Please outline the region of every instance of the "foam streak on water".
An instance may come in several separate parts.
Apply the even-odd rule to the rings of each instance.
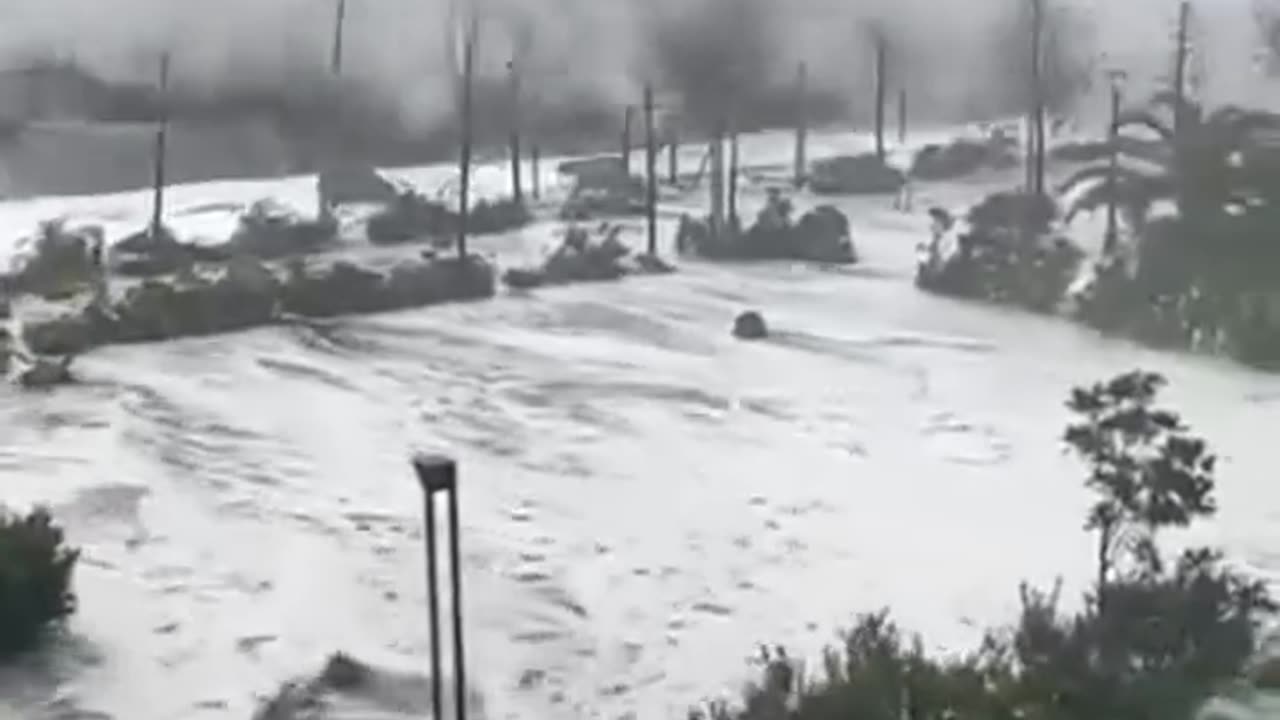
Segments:
[[[1074,592],[1090,574],[1079,470],[1058,446],[1067,387],[1139,366],[1167,373],[1171,399],[1224,455],[1220,518],[1197,538],[1225,545],[1238,561],[1274,578],[1280,570],[1280,489],[1268,472],[1265,434],[1280,421],[1280,381],[1220,362],[1152,353],[1048,319],[926,296],[910,285],[915,243],[928,231],[927,218],[894,213],[887,198],[845,202],[866,266],[842,273],[782,264],[741,267],[685,263],[679,276],[551,290],[528,296],[151,346],[107,349],[82,359],[86,385],[45,396],[0,391],[0,483],[6,503],[51,502],[85,554],[77,584],[84,604],[54,662],[3,679],[2,696],[22,718],[69,707],[104,712],[122,720],[248,717],[255,699],[285,678],[314,670],[334,648],[397,667],[422,668],[426,653],[420,499],[405,458],[416,448],[448,452],[461,461],[470,666],[492,715],[528,717],[676,717],[687,702],[741,680],[744,659],[760,641],[816,648],[856,612],[885,606],[942,648],[966,645],[983,625],[1010,619],[1022,578],[1047,585],[1060,574]],[[736,311],[762,308],[778,336],[760,344],[736,343],[726,332]],[[223,184],[180,189],[178,203],[236,201],[253,193]],[[6,209],[9,232],[18,232],[55,200]],[[531,230],[485,246],[523,254],[541,236]],[[977,186],[929,189],[938,201],[958,203],[983,191]],[[110,198],[60,203],[82,209],[142,202]],[[281,196],[310,192],[297,181],[276,186]]]

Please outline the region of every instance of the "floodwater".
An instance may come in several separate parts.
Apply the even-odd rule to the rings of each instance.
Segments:
[[[1219,518],[1191,538],[1224,546],[1233,560],[1270,579],[1280,578],[1280,495],[1264,439],[1280,421],[1280,380],[1216,360],[1155,353],[1048,318],[928,296],[912,287],[915,244],[928,233],[927,204],[970,202],[1011,177],[918,189],[914,215],[894,211],[889,198],[843,200],[864,263],[840,272],[792,264],[720,265],[684,261],[678,275],[505,295],[495,300],[95,352],[77,362],[84,384],[47,394],[0,390],[0,492],[8,505],[50,504],[84,554],[76,579],[82,607],[56,650],[0,677],[0,712],[23,718],[242,719],[283,680],[313,673],[335,649],[391,669],[419,672],[428,664],[420,494],[407,461],[414,450],[444,451],[460,461],[468,668],[489,718],[681,718],[689,703],[738,688],[759,643],[785,643],[795,655],[818,649],[857,613],[885,606],[938,650],[963,649],[987,626],[1012,619],[1020,580],[1048,585],[1061,576],[1074,596],[1091,575],[1081,470],[1059,445],[1069,387],[1139,367],[1166,373],[1170,400],[1222,453]],[[243,202],[268,194],[307,208],[311,180],[187,185],[171,193],[173,224],[185,232],[224,233],[232,215],[209,204]],[[64,212],[121,234],[145,222],[146,192],[91,198],[49,198],[0,207],[9,236],[27,232],[37,219]],[[532,257],[552,239],[546,226],[479,243],[503,259]],[[763,135],[746,143],[746,158],[765,174],[786,175],[787,142]],[[728,336],[732,318],[745,308],[761,310],[776,333],[767,341],[743,344]],[[405,174],[421,184],[439,183],[447,168]],[[752,185],[743,201],[749,213],[762,194]],[[669,198],[672,211],[700,199]],[[499,164],[479,176],[501,182]]]

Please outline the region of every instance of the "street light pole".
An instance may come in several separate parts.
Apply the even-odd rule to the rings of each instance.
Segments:
[[[465,720],[467,700],[462,608],[460,534],[457,488],[457,464],[452,458],[430,455],[414,456],[412,463],[424,495],[424,530],[427,560],[428,614],[431,648],[431,671],[432,707],[434,720],[444,720],[440,646],[435,495],[439,493],[447,493],[447,505],[452,603],[455,714],[456,720]]]
[[[654,95],[652,85],[645,84],[643,99],[643,109],[645,122],[646,190],[647,250],[649,255],[657,257],[657,220],[656,216],[657,194],[657,170],[656,166],[657,152],[655,138],[656,133]]]

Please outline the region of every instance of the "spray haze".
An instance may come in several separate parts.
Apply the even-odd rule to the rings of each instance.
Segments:
[[[640,85],[649,80],[705,114],[728,94],[745,97],[756,88],[786,84],[799,60],[809,63],[812,87],[839,102],[847,119],[867,120],[872,57],[869,26],[886,27],[890,48],[890,84],[908,89],[917,117],[946,121],[1011,112],[1021,100],[1026,51],[1018,33],[1025,2],[1009,0],[472,0],[481,22],[480,73],[496,82],[510,57],[519,57],[529,97],[546,106],[587,103],[604,108],[638,100]],[[98,0],[46,0],[12,4],[4,19],[6,61],[16,65],[32,58],[72,58],[111,80],[141,80],[152,76],[155,56],[163,47],[175,50],[175,86],[208,95],[239,88],[284,92],[322,79],[327,70],[334,20],[334,0],[114,0],[108,14]],[[413,126],[432,126],[451,114],[452,70],[446,37],[451,3],[468,0],[347,0],[344,75]],[[1176,0],[1059,0],[1050,4],[1071,16],[1057,40],[1062,61],[1077,75],[1099,76],[1098,61],[1125,66],[1138,83],[1156,83],[1167,66]],[[1220,102],[1258,96],[1257,53],[1263,42],[1256,25],[1258,0],[1214,0],[1196,5],[1199,75],[1207,94]]]

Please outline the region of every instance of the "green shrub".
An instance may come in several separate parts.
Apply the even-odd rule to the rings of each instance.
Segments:
[[[31,649],[36,645],[45,630],[74,612],[77,602],[71,589],[72,575],[80,551],[66,547],[62,530],[54,524],[48,511],[39,508],[26,515],[0,513],[0,660]]]
[[[822,676],[810,682],[790,682],[785,654],[768,654],[765,682],[748,690],[742,709],[731,713],[722,704],[692,716],[746,720],[1013,720],[1177,720],[1191,717],[1196,708],[1225,683],[1242,678],[1258,649],[1258,624],[1278,609],[1263,584],[1223,565],[1221,552],[1210,548],[1188,548],[1170,562],[1156,544],[1160,532],[1212,515],[1215,461],[1204,440],[1192,434],[1177,414],[1154,404],[1164,379],[1155,374],[1137,371],[1073,391],[1067,405],[1078,419],[1065,431],[1065,443],[1089,468],[1085,484],[1097,497],[1084,526],[1096,535],[1097,576],[1081,610],[1071,614],[1060,611],[1058,587],[1049,593],[1022,586],[1022,611],[1014,626],[988,633],[980,649],[960,658],[942,659],[926,656],[918,638],[902,634],[885,612],[861,616],[840,647],[827,652]]]

